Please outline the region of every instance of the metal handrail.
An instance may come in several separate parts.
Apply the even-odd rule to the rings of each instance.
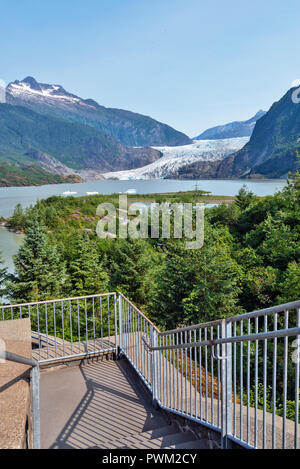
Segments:
[[[220,325],[222,324],[222,319],[218,319],[220,320],[209,321],[211,322],[202,323],[194,325],[178,328],[162,332],[158,331],[161,337],[165,336],[182,332],[187,332],[204,328],[209,327]]]
[[[288,303],[251,312],[235,316],[228,318],[226,318],[226,322],[233,322],[245,320],[254,318],[285,311],[300,308],[300,300]],[[176,333],[183,332],[192,331],[197,329],[209,327],[219,325],[222,323],[222,318],[217,320],[211,321],[183,327],[165,331],[162,332],[157,329],[160,336],[165,336]]]
[[[296,301],[271,307],[239,315],[228,318],[226,318],[226,322],[233,322],[245,320],[259,317],[277,313],[294,310],[300,308],[300,300]]]
[[[32,408],[33,430],[33,445],[34,449],[40,449],[40,398],[39,383],[40,379],[39,368],[39,363],[36,361],[4,350],[0,350],[0,359],[2,359],[26,365],[32,367]]]
[[[7,309],[19,307],[24,307],[40,305],[46,304],[57,303],[76,300],[83,300],[91,298],[96,298],[115,295],[117,293],[113,292],[108,292],[110,293],[107,293],[91,295],[76,297],[54,299],[50,300],[46,300],[28,303],[24,303],[11,305],[6,305],[0,306],[0,309]]]
[[[222,338],[213,340],[209,340],[198,342],[193,342],[185,344],[171,345],[157,347],[153,347],[146,343],[142,337],[142,339],[146,344],[148,348],[152,351],[161,351],[182,349],[186,349],[198,347],[213,346],[234,343],[246,342],[258,340],[270,339],[284,337],[288,337],[300,335],[300,327],[296,327],[298,328],[293,328],[271,331],[264,333],[260,333],[226,338]]]
[[[146,322],[150,325],[159,333],[161,333],[160,331],[150,319],[141,311],[127,298],[120,292],[119,293],[119,298],[122,297],[126,302],[129,305],[142,317],[144,318]]]

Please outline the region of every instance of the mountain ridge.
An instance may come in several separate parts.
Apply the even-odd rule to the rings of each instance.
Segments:
[[[290,89],[279,101],[274,102],[267,114],[258,121],[249,142],[244,147],[221,162],[216,171],[216,177],[220,177],[220,175],[227,177],[253,177],[257,175],[274,178],[279,178],[286,177],[290,171],[294,172],[299,168],[299,164],[297,154],[300,150],[300,104],[292,102],[292,94],[298,87]]]
[[[101,174],[116,168],[123,169],[130,169],[150,163],[161,157],[161,153],[153,148],[138,148],[126,147],[115,139],[88,126],[64,121],[45,115],[41,115],[25,107],[6,104],[0,104],[0,163],[18,166],[23,165],[36,165],[53,174],[64,176],[80,175],[79,171],[93,170],[95,175],[102,179]]]
[[[245,121],[236,121],[228,123],[229,124],[220,125],[207,129],[198,136],[193,139],[195,140],[211,140],[231,138],[249,137],[251,136],[257,121],[267,113],[263,110],[259,110],[253,117]]]
[[[191,139],[183,133],[178,131],[167,125],[155,120],[148,116],[121,109],[109,108],[102,106],[92,99],[83,99],[67,91],[60,85],[51,85],[37,82],[33,77],[28,76],[22,81],[17,80],[8,84],[6,91],[6,103],[13,105],[18,105],[27,107],[40,114],[46,114],[67,121],[83,124],[94,128],[113,137],[121,142],[124,146],[161,146],[165,145],[174,146],[192,143]]]

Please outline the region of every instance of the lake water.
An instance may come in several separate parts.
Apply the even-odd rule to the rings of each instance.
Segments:
[[[272,195],[278,190],[282,189],[287,182],[284,180],[253,180],[249,181],[239,180],[203,180],[195,181],[159,180],[109,181],[91,181],[83,183],[71,184],[46,185],[42,186],[18,187],[0,188],[0,216],[7,217],[11,216],[16,205],[20,203],[24,208],[34,204],[37,200],[46,198],[55,195],[63,195],[65,191],[76,192],[79,197],[87,194],[87,192],[97,192],[101,194],[112,194],[134,189],[140,194],[175,192],[193,190],[197,185],[198,189],[208,191],[215,195],[233,196],[237,194],[240,188],[246,183],[247,187],[259,196]]]
[[[17,234],[13,233],[2,227],[0,227],[0,250],[2,253],[2,257],[4,264],[8,269],[9,273],[14,271],[13,257],[18,251],[24,239],[24,235]]]

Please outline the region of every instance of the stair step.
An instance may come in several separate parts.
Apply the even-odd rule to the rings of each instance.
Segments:
[[[128,437],[117,440],[107,442],[103,445],[100,446],[105,449],[125,449],[129,448],[132,449],[163,448],[167,446],[171,445],[175,443],[183,443],[192,440],[194,436],[190,431],[183,433],[178,431],[178,427],[172,425],[170,426],[163,427],[152,432],[143,432],[128,436]]]
[[[155,439],[132,439],[128,440],[127,444],[118,449],[165,449],[170,447],[173,448],[178,446],[176,445],[182,445],[191,439],[194,436],[190,434],[186,436],[184,433],[175,433],[177,434],[167,435],[167,436]]]
[[[203,439],[204,440],[194,440],[186,442],[178,443],[171,444],[170,446],[164,448],[167,449],[212,449],[212,448],[208,441]]]

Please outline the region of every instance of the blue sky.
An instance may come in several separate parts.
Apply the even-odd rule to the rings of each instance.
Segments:
[[[106,106],[127,109],[149,115],[193,136],[211,126],[251,117],[260,108],[267,109],[285,93],[295,79],[300,78],[299,29],[300,0],[253,0],[249,1],[241,0],[72,0],[16,0],[11,3],[1,0],[1,27],[0,31],[1,55],[0,78],[7,82],[30,75],[42,82],[62,84],[67,90],[86,98],[91,97]]]

